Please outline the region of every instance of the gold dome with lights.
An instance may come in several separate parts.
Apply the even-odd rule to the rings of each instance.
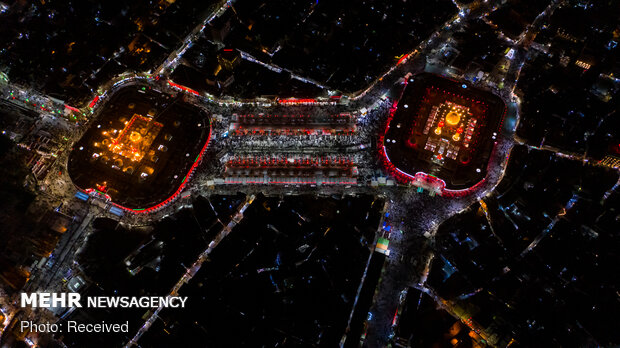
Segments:
[[[454,111],[452,111],[447,114],[445,119],[447,124],[453,126],[457,125],[460,121],[461,116],[456,112]]]

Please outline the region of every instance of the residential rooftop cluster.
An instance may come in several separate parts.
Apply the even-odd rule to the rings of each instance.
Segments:
[[[438,229],[435,245],[437,251],[429,277],[428,284],[454,315],[469,323],[471,328],[492,346],[505,346],[514,339],[522,346],[543,345],[606,345],[616,341],[615,321],[610,319],[620,306],[616,291],[619,285],[616,278],[610,275],[618,259],[615,249],[618,245],[618,194],[613,189],[618,179],[617,172],[605,167],[584,166],[578,162],[560,157],[551,152],[531,150],[524,146],[518,146],[513,149],[506,175],[495,191],[463,212],[445,221]]]

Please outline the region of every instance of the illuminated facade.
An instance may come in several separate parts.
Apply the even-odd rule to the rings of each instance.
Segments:
[[[432,153],[432,160],[436,163],[443,165],[445,158],[456,160],[461,148],[469,148],[476,127],[477,119],[471,115],[470,108],[450,101],[446,101],[436,106],[433,106],[431,111],[428,116],[423,133],[425,135],[429,135],[423,148]]]
[[[124,172],[141,162],[146,154],[151,161],[157,162],[157,157],[154,149],[151,149],[151,145],[164,125],[155,121],[151,118],[134,114],[130,121],[125,121],[125,127],[121,130],[113,129],[108,131],[104,130],[102,135],[107,136],[100,144],[95,144],[95,147],[103,147],[102,155],[113,161],[118,168],[114,169],[123,169]]]
[[[154,121],[153,118],[134,114],[130,119],[123,122],[124,127],[120,129],[111,128],[102,130],[103,140],[93,142],[94,151],[92,155],[92,160],[98,160],[109,166],[113,169],[118,170],[128,175],[132,175],[136,173],[143,179],[154,174],[155,166],[159,159],[159,152],[168,148],[161,143],[156,149],[152,148],[152,144],[160,132],[163,127],[161,123]],[[164,137],[169,140],[170,136]]]

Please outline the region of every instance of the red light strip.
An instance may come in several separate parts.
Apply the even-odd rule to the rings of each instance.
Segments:
[[[100,98],[99,96],[95,96],[95,97],[91,102],[88,107],[91,108],[93,108],[97,102],[98,102]]]
[[[177,84],[170,80],[168,80],[168,83],[172,86],[180,89],[187,92],[191,93],[195,95],[199,95],[200,94],[196,91],[190,88]]]
[[[292,98],[294,99],[282,99],[278,100],[278,103],[283,104],[289,104],[308,103],[316,103],[316,100],[314,99],[296,99]]]
[[[80,110],[74,107],[70,106],[66,104],[65,105],[66,108],[75,112],[81,113],[80,112]]]
[[[409,58],[409,54],[406,54],[402,56],[398,61],[396,65],[399,65],[405,61]]]
[[[331,182],[323,181],[319,182],[315,181],[303,181],[299,182],[289,181],[272,181],[268,182],[254,181],[244,181],[246,182],[241,181],[227,180],[225,184],[266,184],[264,185],[273,184],[315,184],[320,183],[324,185],[356,185],[359,183],[351,181]]]

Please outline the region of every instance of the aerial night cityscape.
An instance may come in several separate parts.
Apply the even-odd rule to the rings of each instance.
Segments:
[[[527,347],[620,347],[620,0],[137,0],[0,0],[0,348],[353,347]]]

